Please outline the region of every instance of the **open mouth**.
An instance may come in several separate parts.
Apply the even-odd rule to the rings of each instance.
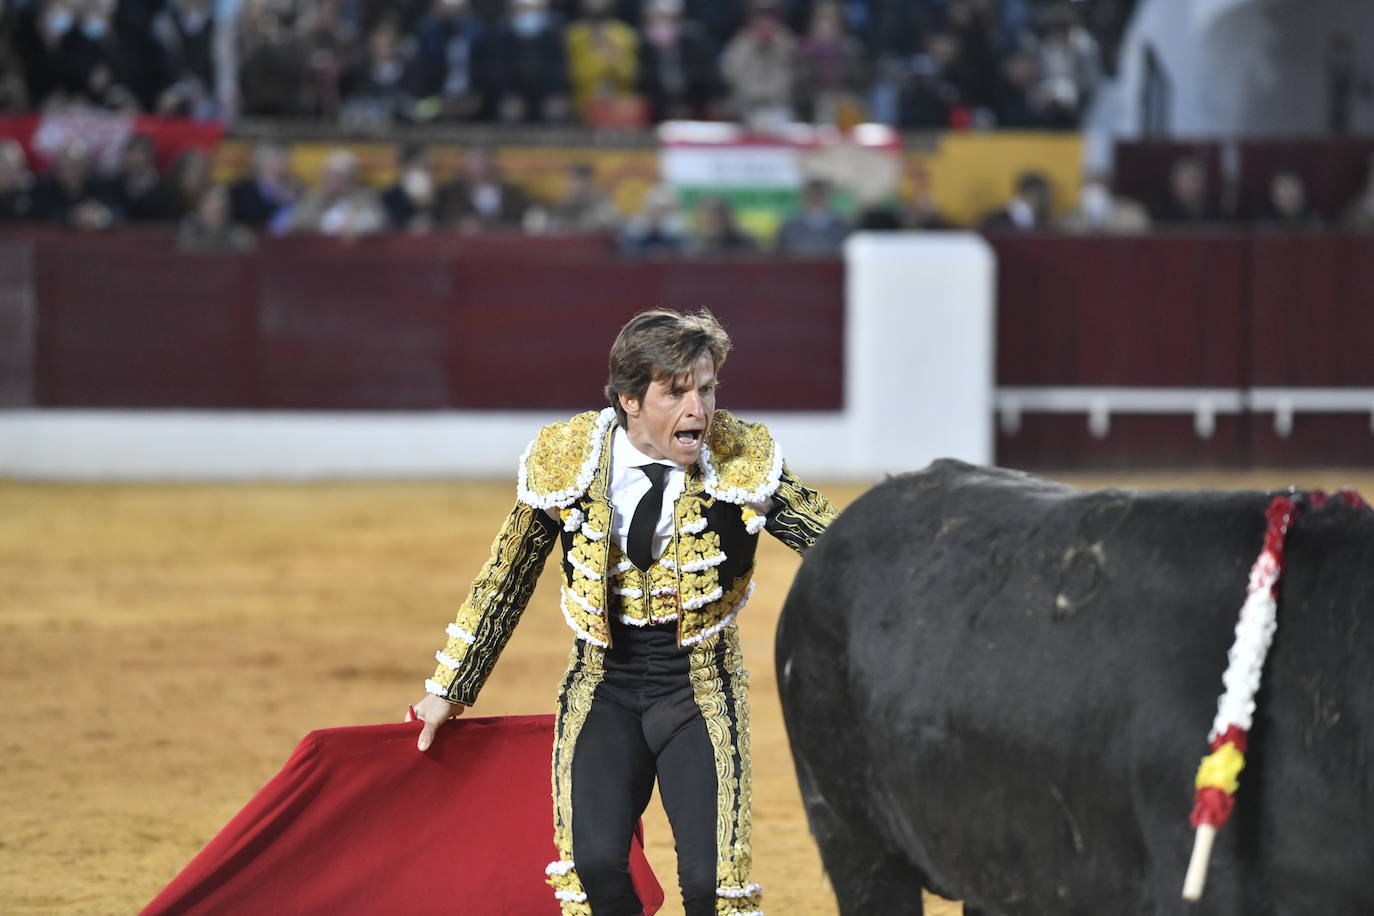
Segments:
[[[683,429],[677,431],[674,435],[676,442],[685,447],[694,447],[699,444],[703,430],[699,429]]]

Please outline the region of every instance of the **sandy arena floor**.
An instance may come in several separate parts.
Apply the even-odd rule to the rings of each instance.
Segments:
[[[0,742],[0,913],[131,914],[140,910],[283,763],[302,735],[315,728],[398,720],[420,693],[447,624],[513,498],[512,484],[443,482],[276,485],[58,485],[0,481]],[[836,913],[800,804],[777,699],[771,657],[775,620],[798,560],[767,537],[760,551],[759,592],[741,621],[745,654],[753,673],[756,869],[773,916],[825,916]],[[571,638],[555,608],[555,577],[548,575],[473,714],[549,712]],[[1268,474],[1069,478],[1081,485],[1327,487],[1350,483],[1374,495],[1374,474],[1277,472]],[[670,890],[665,916],[678,916],[670,833],[656,801],[646,816],[649,857]],[[825,487],[839,505],[854,499],[861,487]],[[937,902],[926,913],[953,916],[962,908]]]

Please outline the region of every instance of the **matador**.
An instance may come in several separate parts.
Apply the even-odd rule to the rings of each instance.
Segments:
[[[657,784],[674,836],[686,916],[762,916],[762,888],[751,880],[751,773],[747,674],[741,654],[736,619],[751,596],[758,534],[765,530],[799,553],[811,546],[836,513],[831,503],[792,474],[767,428],[715,408],[719,375],[731,345],[728,336],[708,311],[687,315],[658,308],[639,314],[622,328],[611,349],[606,408],[543,427],[519,461],[517,500],[448,632],[417,714],[425,723],[418,745],[425,751],[440,724],[472,704],[526,607],[548,555],[562,542],[560,610],[576,637],[558,694],[552,772],[556,858],[545,872],[565,916],[637,916],[644,911],[631,883],[628,860],[632,833]]]

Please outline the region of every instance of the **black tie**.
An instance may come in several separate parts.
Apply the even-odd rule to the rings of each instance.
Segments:
[[[654,560],[652,549],[654,536],[658,526],[662,506],[665,477],[668,468],[664,465],[655,463],[638,467],[649,479],[651,486],[638,503],[632,518],[627,540],[627,555],[639,570],[647,570]]]

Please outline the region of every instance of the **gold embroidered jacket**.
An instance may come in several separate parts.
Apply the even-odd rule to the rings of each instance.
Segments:
[[[810,547],[835,515],[833,504],[792,476],[766,426],[740,421],[724,410],[716,411],[698,463],[688,468],[685,489],[674,505],[674,535],[662,557],[647,572],[636,569],[613,544],[608,483],[616,412],[608,408],[544,427],[520,459],[518,501],[495,540],[491,554],[448,630],[448,643],[436,656],[439,665],[426,690],[458,704],[471,705],[526,607],[545,562],[557,541],[563,544],[561,607],[567,623],[580,639],[600,648],[610,647],[610,614],[631,625],[677,621],[679,646],[698,644],[730,624],[750,596],[758,531],[765,529],[799,553]]]

